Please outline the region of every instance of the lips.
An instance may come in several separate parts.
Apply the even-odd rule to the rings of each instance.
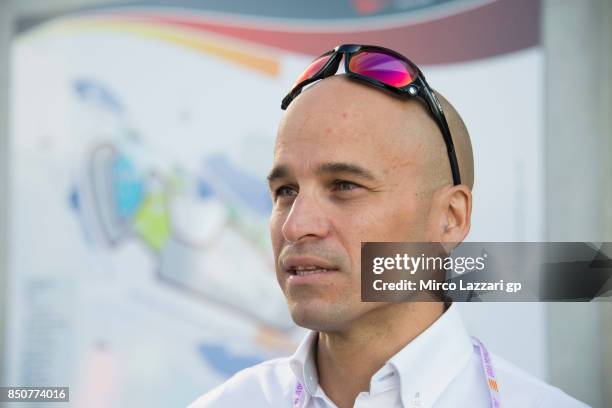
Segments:
[[[333,265],[320,259],[311,257],[286,257],[283,262],[283,268],[286,273],[297,276],[305,276],[335,271],[339,270]]]
[[[330,269],[320,268],[316,266],[301,266],[299,267],[293,268],[288,270],[289,273],[293,275],[301,276],[305,276],[318,273],[322,273],[330,271]]]

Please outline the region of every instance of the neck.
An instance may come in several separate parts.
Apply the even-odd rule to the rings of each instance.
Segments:
[[[319,383],[327,395],[339,408],[352,407],[359,392],[368,391],[371,378],[387,361],[427,328],[441,316],[444,310],[443,304],[438,302],[390,303],[389,304],[371,311],[352,324],[348,330],[337,332],[319,332],[317,347],[317,362]]]

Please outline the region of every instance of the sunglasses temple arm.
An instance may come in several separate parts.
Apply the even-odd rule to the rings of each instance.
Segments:
[[[458,162],[454,145],[448,124],[441,106],[435,94],[426,83],[422,88],[422,89],[425,94],[425,99],[439,127],[445,142],[449,159],[453,181],[454,185],[460,185],[461,181]]]
[[[289,105],[301,92],[307,81],[303,81],[305,82],[297,86],[288,94],[284,97],[281,104],[281,108],[282,110],[286,110]]]
[[[290,93],[284,97],[281,104],[281,108],[282,110],[286,110],[288,106],[291,102],[293,99],[292,93]]]

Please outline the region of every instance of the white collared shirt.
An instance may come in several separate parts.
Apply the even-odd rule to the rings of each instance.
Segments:
[[[358,394],[354,407],[363,408],[369,407],[442,408],[458,407],[491,408],[491,397],[482,366],[480,354],[473,346],[456,306],[452,306],[433,324],[396,354],[371,378],[369,391]],[[188,408],[279,407],[286,408],[293,407],[298,382],[304,386],[299,406],[310,408],[325,408],[336,407],[319,385],[313,349],[318,333],[310,332],[301,343],[293,356],[267,361],[239,372],[223,384],[198,399]],[[553,408],[588,407],[559,390],[535,378],[506,361],[492,354],[492,360],[499,389],[501,408],[529,408],[534,407]]]

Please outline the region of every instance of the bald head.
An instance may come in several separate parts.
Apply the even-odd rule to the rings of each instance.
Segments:
[[[304,90],[290,105],[281,123],[281,130],[291,121],[292,125],[305,126],[311,121],[317,121],[346,128],[350,134],[377,134],[384,138],[391,146],[393,151],[402,155],[404,163],[409,161],[420,166],[421,175],[420,181],[424,189],[431,191],[453,182],[446,147],[441,133],[424,102],[415,98],[402,98],[350,79],[342,75],[336,75],[325,79]],[[441,95],[437,93],[448,123],[456,151],[462,183],[472,189],[474,180],[473,155],[469,134],[463,121],[453,106]],[[333,128],[324,130],[341,138],[344,132],[335,132]],[[403,166],[397,166],[394,170],[401,171]]]

